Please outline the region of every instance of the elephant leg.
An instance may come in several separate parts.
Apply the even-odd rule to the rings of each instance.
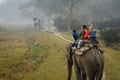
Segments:
[[[103,70],[101,70],[96,76],[96,80],[102,80],[103,74]]]
[[[76,76],[77,80],[82,80],[81,75],[80,69],[75,65],[74,67],[75,69]]]
[[[86,73],[82,73],[82,80],[86,80],[87,78]]]
[[[88,76],[89,80],[95,80],[95,75],[94,71],[90,71],[89,73],[88,71]]]
[[[67,64],[68,70],[68,80],[71,80],[72,68],[72,64],[69,60]]]
[[[96,76],[96,80],[102,80],[104,67],[104,61],[103,64],[102,62],[100,66],[99,64],[99,72]]]
[[[102,61],[100,65],[99,63],[99,71],[97,75],[96,76],[96,80],[102,80],[104,67],[104,61],[100,60]]]
[[[81,76],[81,72],[79,66],[78,67],[77,62],[74,54],[73,58],[74,68],[75,68],[76,78],[78,80],[82,80]]]

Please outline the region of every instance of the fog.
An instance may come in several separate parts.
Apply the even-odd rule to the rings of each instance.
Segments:
[[[21,22],[19,23],[28,22],[29,19],[27,19],[23,17],[22,18],[20,12],[19,8],[19,4],[22,4],[28,1],[29,0],[0,0],[0,22],[5,23],[17,23]]]
[[[38,17],[36,18],[40,18],[40,19],[44,26],[45,25],[49,25],[53,26],[54,24],[54,19],[59,16],[64,16],[62,17],[66,18],[66,14],[67,4],[68,6],[67,0],[0,0],[0,23],[9,23],[16,24],[14,23],[21,24],[25,23],[29,24],[33,24],[33,18]],[[72,12],[72,17],[80,20],[82,24],[83,23],[90,23],[94,21],[105,21],[111,19],[117,18],[120,17],[120,0],[81,0],[76,4],[74,6]],[[78,0],[75,0],[72,2],[76,1]]]
[[[80,19],[81,19],[82,24],[83,22],[84,24],[86,20],[87,22],[88,23],[89,23],[93,21],[105,21],[111,19],[120,17],[120,10],[119,10],[120,8],[119,3],[120,5],[120,0],[79,0],[81,1],[77,0],[70,0],[74,3],[75,1],[79,1],[78,3],[74,5],[72,12],[72,17],[74,17]],[[27,15],[26,16],[30,17],[37,16],[35,17],[39,17],[44,20],[42,21],[44,22],[46,21],[46,17],[50,19],[52,16],[52,19],[58,16],[62,16],[66,17],[66,10],[68,5],[67,1],[69,0],[32,0],[28,3],[27,3],[24,5],[26,12]],[[28,13],[27,11],[28,9]]]

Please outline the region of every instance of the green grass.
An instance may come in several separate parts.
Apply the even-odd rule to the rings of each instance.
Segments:
[[[4,33],[0,34],[0,75],[0,80],[67,80],[67,68],[65,52],[66,50],[66,45],[69,44],[58,37],[49,33],[27,32],[23,32],[21,33],[15,33],[17,34],[9,33]],[[120,61],[119,56],[120,58],[119,51],[103,46],[104,49],[105,47],[106,53],[104,54],[105,60],[105,66],[106,80],[120,80],[119,73],[120,75]],[[65,35],[63,36],[68,39],[73,40],[70,34],[65,33],[61,33]],[[75,79],[74,69],[73,71],[72,80],[76,80]]]
[[[1,66],[0,67],[0,79],[3,80],[60,80],[58,79],[66,80],[67,78],[67,70],[65,52],[65,48],[68,43],[61,40],[60,38],[50,34],[46,33],[36,33],[20,34],[22,33],[16,34],[11,34],[13,33],[8,34],[4,33],[6,34],[0,34],[0,65],[3,65]]]
[[[106,49],[105,58],[105,68],[106,76],[106,80],[120,80],[120,75],[119,77],[120,73],[120,51],[114,50],[110,48],[104,48]]]

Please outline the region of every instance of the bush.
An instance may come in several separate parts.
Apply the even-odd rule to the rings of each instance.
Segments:
[[[67,20],[60,16],[61,17],[57,17],[55,20],[54,25],[58,30],[64,32],[62,31],[67,31]],[[79,20],[75,19],[72,19],[71,24],[71,29],[74,29],[79,30],[80,28],[80,26],[79,28],[80,24]]]
[[[106,45],[106,46],[110,46],[116,44],[114,45],[119,45],[120,41],[120,31],[119,33],[120,29],[120,28],[115,28],[117,29],[112,29],[101,31],[101,39],[103,39],[105,41]]]

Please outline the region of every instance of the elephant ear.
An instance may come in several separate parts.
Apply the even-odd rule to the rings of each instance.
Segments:
[[[66,54],[68,61],[70,59],[70,55],[71,51],[70,46],[67,46],[66,49]]]
[[[69,43],[66,47],[66,54],[67,56],[70,55],[71,51],[72,43]]]
[[[66,50],[66,55],[69,62],[72,63],[72,49],[71,48],[73,43],[71,43],[67,45]]]

